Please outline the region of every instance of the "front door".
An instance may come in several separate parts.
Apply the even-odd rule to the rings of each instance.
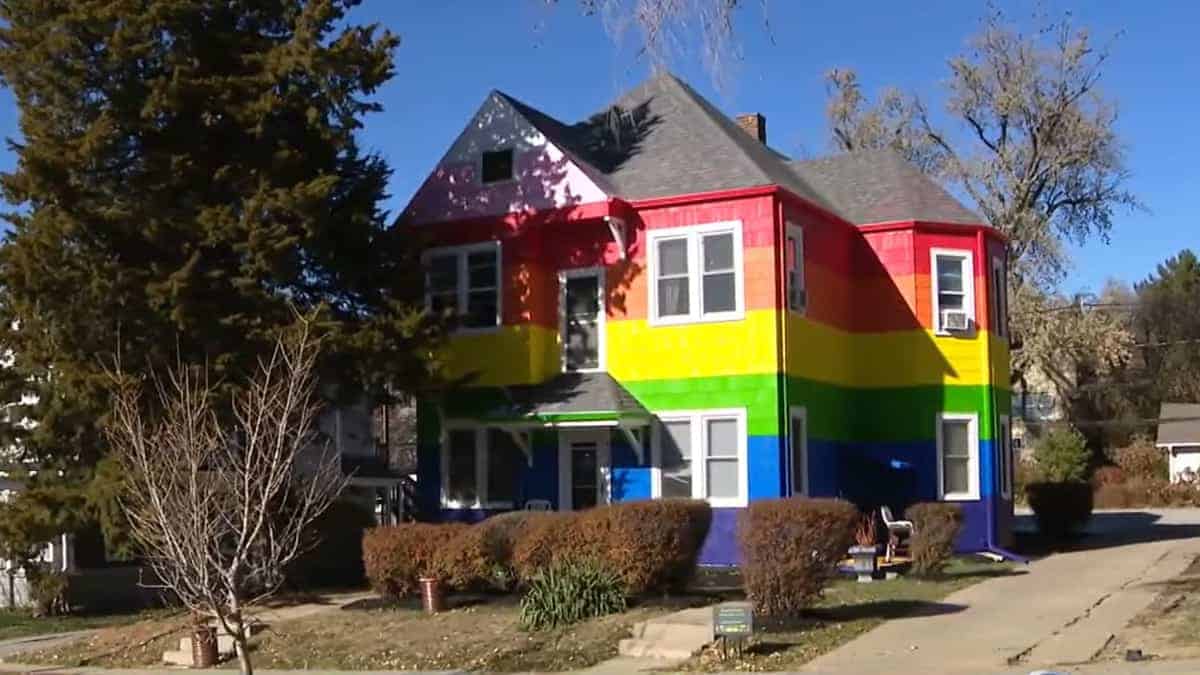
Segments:
[[[583,510],[609,501],[609,437],[606,429],[600,430],[560,430],[560,457],[559,476],[560,493],[559,510]]]
[[[561,337],[563,348],[563,371],[586,371],[603,370],[604,292],[604,276],[601,268],[565,270],[561,276]]]

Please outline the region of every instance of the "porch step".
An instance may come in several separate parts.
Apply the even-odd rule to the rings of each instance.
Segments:
[[[190,667],[194,665],[190,649],[186,651],[170,651],[164,652],[162,662],[168,665]]]
[[[633,628],[633,637],[621,640],[617,648],[620,655],[632,657],[685,660],[696,654],[712,641],[712,608],[702,607],[679,612],[663,617],[636,624]]]
[[[233,637],[226,633],[222,632],[217,634],[217,650],[219,655],[234,655],[236,647]],[[179,651],[192,652],[192,638],[188,637],[180,638],[179,645]]]

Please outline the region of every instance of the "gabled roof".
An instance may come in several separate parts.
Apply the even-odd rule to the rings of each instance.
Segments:
[[[1160,411],[1157,441],[1157,445],[1200,445],[1200,404],[1192,403],[1162,403]]]
[[[939,185],[893,151],[871,151],[796,162],[755,139],[693,89],[669,73],[659,73],[623,95],[610,106],[583,121],[568,125],[504,93],[496,92],[610,196],[633,200],[760,186],[777,185],[856,224],[917,220],[956,224],[983,224],[983,219],[965,207]]]
[[[916,220],[955,224],[982,224],[985,220],[964,206],[941,186],[893,150],[884,149],[851,153],[789,163],[793,170],[817,189],[832,202],[835,211],[854,224],[861,224]]]
[[[584,373],[563,373],[543,383],[508,387],[509,404],[505,410],[493,410],[490,415],[505,419],[533,419],[545,422],[565,420],[617,420],[633,418],[642,419],[649,418],[650,412],[612,376],[604,372],[588,372]]]

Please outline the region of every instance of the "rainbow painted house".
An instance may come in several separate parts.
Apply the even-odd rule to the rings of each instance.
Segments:
[[[609,110],[570,126],[498,92],[493,92],[407,206],[402,219],[427,237],[427,300],[433,309],[457,314],[460,325],[445,359],[466,385],[421,407],[418,484],[420,508],[432,519],[475,519],[513,508],[583,509],[601,503],[676,496],[708,499],[715,515],[702,563],[735,563],[737,512],[750,501],[792,495],[841,496],[869,509],[886,503],[898,512],[915,501],[959,501],[967,517],[959,548],[978,551],[1007,545],[1012,515],[1012,463],[1009,439],[1009,360],[1005,326],[1005,243],[1000,234],[900,157],[884,151],[794,162],[765,145],[765,120],[756,114],[731,120],[673,75],[658,75],[621,97]]]

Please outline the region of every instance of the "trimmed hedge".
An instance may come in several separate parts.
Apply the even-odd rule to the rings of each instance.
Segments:
[[[837,573],[837,569],[854,540],[854,532],[859,516],[857,508],[845,500],[793,497],[751,502],[739,518],[739,536],[743,559],[742,572],[746,594],[758,613],[775,617],[794,616],[811,604]]]
[[[469,526],[456,523],[437,524],[419,523],[403,523],[397,525],[372,528],[365,533],[362,540],[363,560],[367,577],[373,589],[387,597],[396,598],[410,595],[418,591],[418,578],[436,572],[436,561],[440,551]]]
[[[517,580],[513,562],[513,549],[522,534],[536,522],[557,515],[541,512],[514,511],[490,517],[473,526],[463,529],[439,551],[435,560],[435,572],[443,582],[451,588],[461,590],[487,588],[503,591],[511,590]]]
[[[711,509],[705,501],[668,499],[618,503],[575,513],[539,512],[515,512],[492,517],[475,525],[451,524],[409,524],[369,530],[363,538],[364,559],[371,586],[391,598],[415,593],[420,575],[435,575],[453,590],[494,589],[508,591],[519,583],[526,586],[548,569],[570,563],[597,564],[617,575],[624,592],[632,596],[650,591],[669,591],[682,588],[690,579],[711,521]]]
[[[913,571],[920,575],[931,575],[940,573],[953,554],[955,540],[962,527],[963,517],[961,508],[956,504],[940,502],[914,504],[906,509],[906,517],[914,523],[914,530],[909,545],[913,563]]]
[[[1054,538],[1063,538],[1080,530],[1088,522],[1093,506],[1093,488],[1088,482],[1040,482],[1027,485],[1027,496],[1040,532],[1045,535]]]
[[[696,560],[711,523],[711,507],[704,501],[681,499],[663,499],[620,503],[569,514],[553,514],[529,523],[513,550],[513,564],[519,578],[526,584],[550,566],[565,562],[595,561],[618,574],[626,593],[633,595],[653,590],[673,590],[685,586],[696,566]]]

